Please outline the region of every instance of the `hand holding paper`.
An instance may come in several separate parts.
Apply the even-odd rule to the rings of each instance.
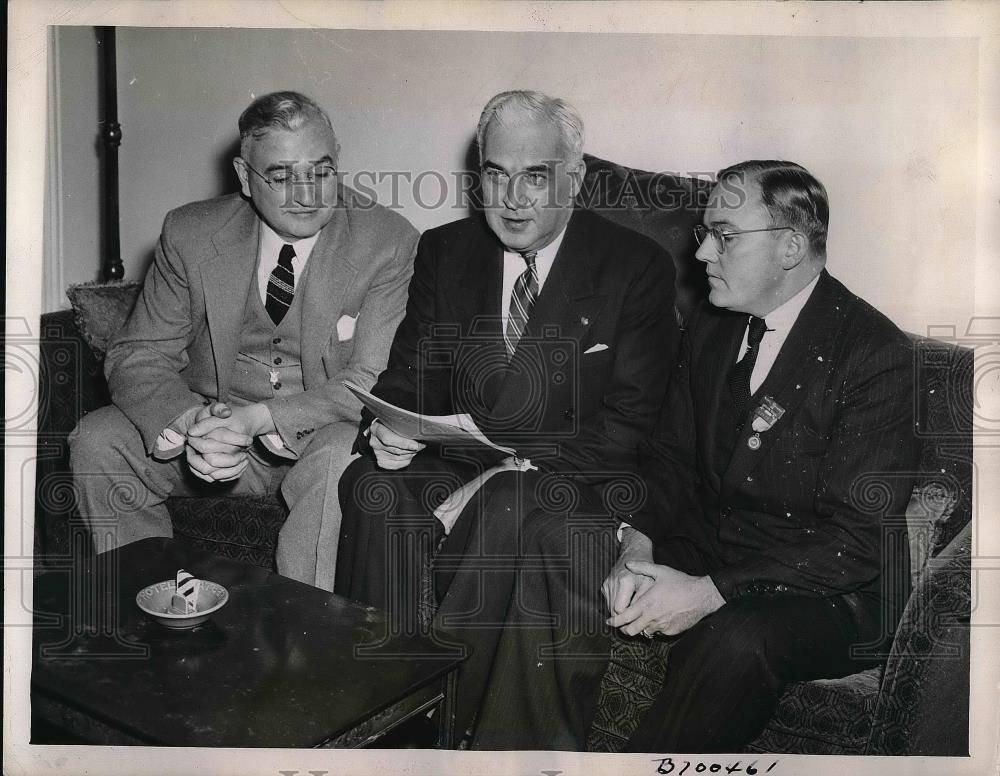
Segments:
[[[377,419],[370,425],[370,436],[369,441],[379,466],[384,469],[395,470],[406,468],[416,453],[425,448],[424,444],[396,433],[387,427]]]

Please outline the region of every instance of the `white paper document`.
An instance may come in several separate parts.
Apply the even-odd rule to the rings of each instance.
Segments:
[[[398,407],[379,398],[352,382],[345,380],[342,384],[356,396],[378,419],[381,423],[399,435],[419,441],[470,445],[478,444],[512,456],[517,454],[513,448],[498,445],[488,439],[467,413],[443,416],[423,415]]]

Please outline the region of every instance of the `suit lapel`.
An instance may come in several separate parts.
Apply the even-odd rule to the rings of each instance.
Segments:
[[[809,391],[812,382],[825,376],[832,367],[832,345],[839,329],[840,313],[835,299],[836,291],[825,269],[812,294],[801,311],[766,378],[752,398],[751,405],[754,409],[760,405],[765,396],[769,396],[786,412],[769,430],[760,433],[761,447],[752,451],[746,442],[753,433],[750,423],[746,426],[737,442],[729,465],[723,479],[723,488],[730,492],[752,472],[780,435]]]
[[[438,318],[440,322],[455,326],[463,342],[462,364],[475,364],[472,373],[463,373],[462,379],[474,385],[475,397],[468,406],[462,401],[458,409],[474,411],[477,422],[484,422],[476,408],[493,406],[504,377],[506,358],[502,335],[500,316],[500,300],[502,289],[503,252],[500,244],[485,223],[483,217],[474,220],[475,228],[460,254],[453,256],[458,263],[453,272],[442,272],[443,293],[438,296],[446,308]]]
[[[306,388],[326,379],[322,363],[322,357],[332,337],[336,337],[336,324],[342,311],[345,296],[359,270],[357,263],[364,259],[348,249],[350,236],[350,220],[348,211],[343,203],[343,191],[330,222],[324,227],[308,261],[302,311],[301,352],[304,384]]]
[[[500,297],[502,290],[503,251],[500,244],[481,219],[477,224],[478,228],[461,258],[462,269],[447,281],[453,290],[442,295],[451,312],[441,319],[462,325],[463,329],[478,319],[477,332],[483,334],[491,332],[496,336],[501,336],[498,322],[500,315]]]
[[[701,405],[699,424],[702,428],[710,433],[699,433],[700,445],[699,456],[707,464],[704,468],[713,480],[711,487],[716,490],[721,486],[721,474],[715,463],[716,434],[720,432],[720,405],[728,388],[727,375],[735,363],[747,324],[747,316],[713,308],[711,313],[703,313],[702,317],[711,316],[711,324],[701,327],[698,337],[699,341],[698,367],[690,370],[696,381],[692,388],[696,406]]]
[[[229,379],[235,356],[248,294],[256,272],[259,231],[259,222],[251,206],[246,204],[211,238],[218,255],[201,266],[201,276],[208,324],[215,364],[219,395],[222,399],[228,396]]]
[[[596,278],[602,257],[595,249],[587,214],[577,211],[572,216],[546,281],[532,309],[521,340],[574,340],[579,346],[592,320],[596,320],[605,303],[605,295],[595,294]],[[536,396],[547,387],[534,384],[540,377],[547,382],[546,353],[535,348],[517,348],[507,369],[490,417],[500,419],[523,415],[526,396]],[[577,359],[582,358],[582,352],[576,352]],[[543,363],[535,363],[541,357]]]

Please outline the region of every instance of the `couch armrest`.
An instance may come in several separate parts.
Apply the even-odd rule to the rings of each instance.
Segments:
[[[39,439],[64,439],[74,428],[84,414],[111,402],[103,372],[103,363],[86,343],[78,330],[71,309],[45,314],[41,317],[40,334],[40,353],[41,369],[39,391],[39,410],[38,427]]]
[[[971,608],[971,522],[967,522],[964,527],[940,553],[929,561],[909,599],[896,633],[877,702],[873,727],[867,754],[908,755],[968,756],[969,652],[969,624]]]
[[[39,331],[39,368],[35,508],[35,540],[36,562],[41,565],[67,555],[70,551],[68,522],[75,508],[71,482],[67,439],[83,415],[110,402],[101,361],[83,339],[75,322],[72,310],[42,314]]]

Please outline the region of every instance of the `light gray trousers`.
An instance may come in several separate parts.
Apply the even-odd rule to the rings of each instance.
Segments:
[[[271,464],[251,456],[249,465],[238,479],[229,483],[206,483],[190,474],[184,455],[163,463],[147,455],[137,429],[117,407],[111,405],[85,415],[69,438],[74,487],[81,516],[90,528],[98,552],[150,537],[170,537],[174,534],[165,501],[170,496],[273,495],[279,490],[291,513],[280,531],[276,559],[278,573],[332,592],[341,519],[337,485],[341,475],[354,456],[349,453],[358,429],[357,423],[335,422],[316,430],[315,437],[297,462]]]

